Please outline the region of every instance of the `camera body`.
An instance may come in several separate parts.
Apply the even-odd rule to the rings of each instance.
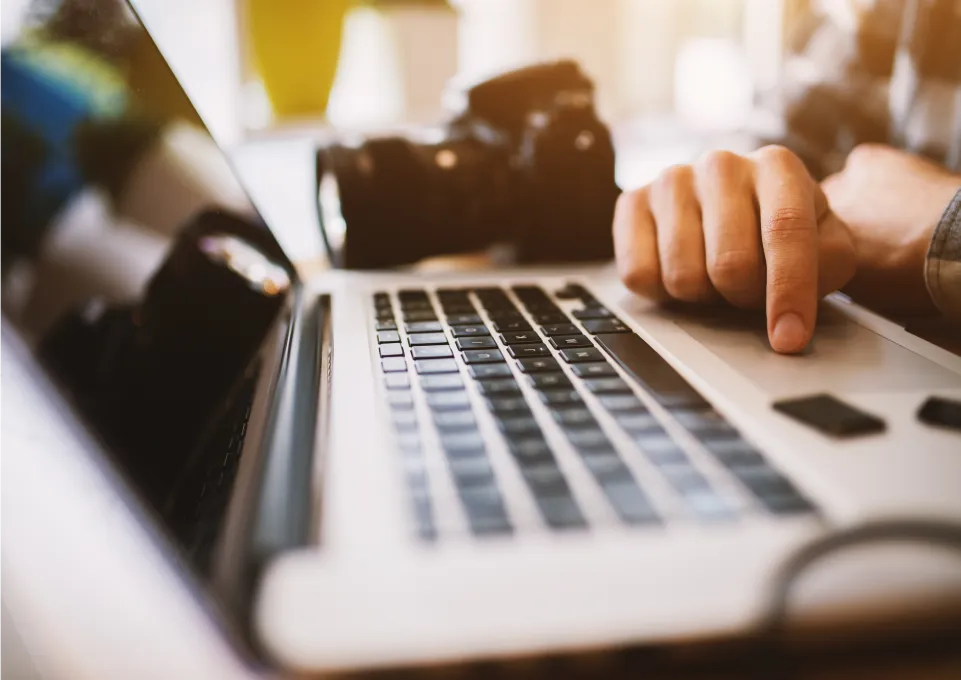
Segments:
[[[614,152],[610,132],[595,114],[592,83],[574,62],[562,61],[515,70],[457,92],[457,112],[445,125],[400,136],[366,138],[355,144],[340,142],[322,147],[317,152],[318,209],[324,238],[332,263],[343,268],[379,268],[409,264],[430,256],[476,251],[497,244],[510,244],[519,263],[607,260],[614,254],[610,227],[618,191],[614,175]]]

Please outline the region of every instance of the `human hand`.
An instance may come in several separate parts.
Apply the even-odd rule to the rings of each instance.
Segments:
[[[768,337],[774,351],[797,354],[807,346],[814,332],[819,298],[845,285],[854,275],[856,261],[853,242],[847,227],[830,209],[821,189],[808,173],[800,159],[784,147],[767,146],[746,157],[723,151],[710,152],[693,165],[668,168],[651,184],[621,196],[616,206],[613,229],[618,272],[628,289],[655,300],[676,300],[691,303],[727,302],[739,308],[766,308]]]
[[[917,156],[883,145],[861,145],[851,152],[842,171],[825,179],[821,185],[833,211],[848,225],[853,237],[857,254],[857,272],[845,290],[855,300],[877,310],[891,312],[930,313],[936,311],[924,281],[926,257],[933,233],[945,209],[961,186],[961,177]]]

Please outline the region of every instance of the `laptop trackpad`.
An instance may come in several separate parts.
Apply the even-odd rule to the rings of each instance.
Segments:
[[[813,341],[803,354],[796,356],[780,356],[770,349],[763,315],[724,310],[695,315],[670,313],[672,320],[716,355],[772,397],[829,390],[839,392],[867,392],[961,388],[961,376],[952,372],[857,323],[829,304],[822,304],[819,310],[818,327]]]

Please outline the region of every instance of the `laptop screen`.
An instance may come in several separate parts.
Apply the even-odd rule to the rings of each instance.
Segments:
[[[100,437],[119,469],[201,567],[205,564],[224,509],[245,428],[261,344],[288,299],[295,274],[138,17],[123,0],[31,0],[19,16],[5,16],[2,62],[2,287],[4,323],[13,323],[92,430]]]

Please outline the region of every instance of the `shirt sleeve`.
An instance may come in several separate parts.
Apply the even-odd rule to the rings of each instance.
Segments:
[[[927,255],[925,274],[925,282],[932,299],[945,317],[957,322],[961,322],[961,189],[955,195],[935,229]]]

